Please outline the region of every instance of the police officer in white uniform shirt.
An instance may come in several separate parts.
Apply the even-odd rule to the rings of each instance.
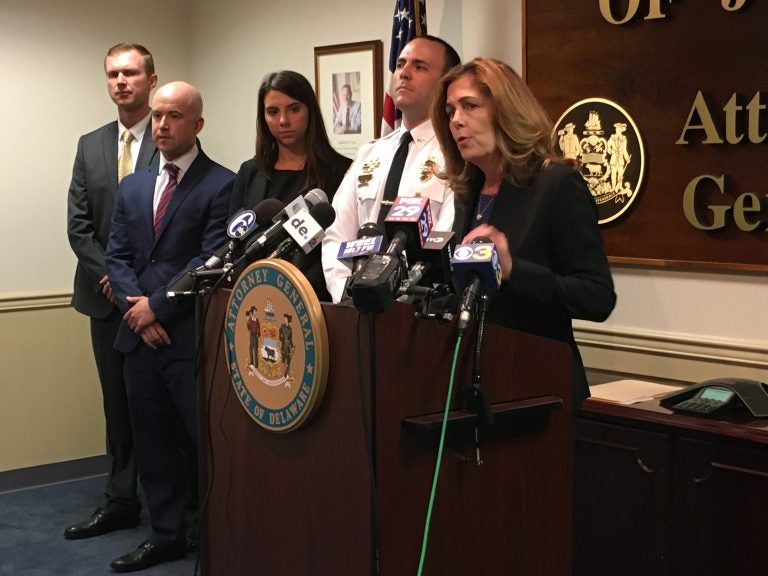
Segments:
[[[405,132],[410,132],[412,137],[397,194],[397,196],[429,198],[434,230],[452,230],[454,216],[453,191],[437,175],[443,168],[443,157],[429,118],[429,111],[434,91],[442,75],[461,61],[453,48],[441,39],[430,36],[421,36],[410,41],[401,51],[392,79],[390,93],[396,107],[402,112],[402,125],[391,134],[362,146],[333,199],[336,218],[333,224],[327,229],[322,248],[322,259],[327,287],[335,303],[343,299],[350,268],[337,259],[340,243],[356,239],[359,228],[365,223],[377,221],[387,178],[393,159]]]

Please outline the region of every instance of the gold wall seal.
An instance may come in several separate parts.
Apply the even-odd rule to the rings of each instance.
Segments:
[[[645,153],[642,138],[633,120],[624,109],[614,102],[600,98],[590,98],[576,103],[566,110],[557,122],[555,128],[555,143],[564,157],[577,161],[580,170],[598,207],[600,224],[611,222],[626,213],[638,195],[645,171]]]

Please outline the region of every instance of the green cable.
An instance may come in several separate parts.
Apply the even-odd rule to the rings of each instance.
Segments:
[[[425,522],[421,554],[417,574],[417,576],[421,576],[426,556],[426,551],[433,507],[436,494],[439,473],[440,469],[447,426],[448,415],[454,382],[456,366],[462,337],[459,334],[456,345],[451,370],[447,395],[443,417],[441,432],[436,463],[428,507]]]

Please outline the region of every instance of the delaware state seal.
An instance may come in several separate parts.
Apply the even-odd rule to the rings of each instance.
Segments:
[[[328,370],[328,336],[321,305],[308,281],[300,271],[291,264],[282,260],[265,259],[255,262],[244,270],[233,287],[227,309],[224,336],[232,385],[244,409],[261,427],[274,432],[289,432],[303,425],[317,409],[324,393]]]
[[[645,150],[640,133],[634,121],[624,109],[614,102],[600,98],[590,98],[576,103],[566,110],[555,125],[555,138],[559,149],[563,156],[576,161],[581,172],[597,205],[599,213],[599,224],[605,224],[615,220],[626,213],[639,194],[645,171]]]

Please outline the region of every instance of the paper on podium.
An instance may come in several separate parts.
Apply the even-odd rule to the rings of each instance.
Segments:
[[[679,390],[678,386],[669,385],[637,380],[618,380],[616,381],[590,386],[591,397],[595,399],[627,405],[651,400],[672,391]]]

